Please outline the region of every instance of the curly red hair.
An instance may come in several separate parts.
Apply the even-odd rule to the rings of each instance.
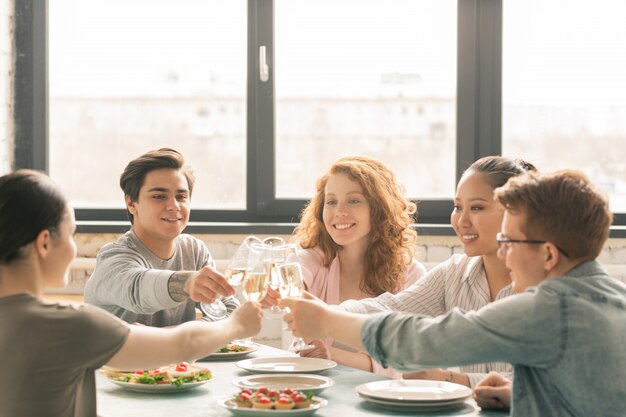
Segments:
[[[322,216],[324,205],[325,188],[331,174],[343,173],[361,185],[370,206],[371,225],[370,244],[366,251],[364,258],[366,274],[361,284],[361,290],[373,295],[378,295],[385,292],[397,290],[401,280],[414,256],[417,233],[409,227],[415,220],[417,209],[416,204],[405,198],[403,187],[397,183],[394,173],[381,162],[375,159],[361,156],[348,156],[338,160],[331,167],[316,183],[316,194],[302,211],[299,225],[294,232],[301,247],[305,249],[319,247],[324,255],[324,265],[328,267],[341,247],[332,240],[324,225]]]

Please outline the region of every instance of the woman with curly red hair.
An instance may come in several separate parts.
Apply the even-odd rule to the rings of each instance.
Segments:
[[[397,183],[395,175],[381,161],[363,156],[350,156],[339,159],[317,182],[316,194],[302,213],[300,225],[294,233],[300,246],[299,260],[303,267],[304,280],[309,292],[330,304],[338,304],[346,300],[373,297],[387,292],[394,293],[402,290],[426,274],[425,268],[413,258],[417,234],[410,226],[415,221],[416,205],[405,198],[402,187]],[[369,359],[363,355],[356,356],[334,349],[331,356],[339,362],[371,370]]]

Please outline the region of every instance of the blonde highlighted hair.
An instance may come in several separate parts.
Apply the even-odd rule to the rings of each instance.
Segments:
[[[320,248],[324,255],[323,264],[328,267],[341,247],[334,242],[324,226],[323,211],[325,200],[325,188],[330,176],[334,174],[345,174],[363,187],[365,197],[370,205],[370,243],[364,256],[365,276],[361,284],[361,290],[373,295],[378,295],[388,291],[397,290],[405,273],[413,258],[417,234],[409,226],[414,222],[417,209],[416,205],[404,197],[404,188],[397,183],[395,175],[381,162],[375,159],[361,156],[348,156],[338,160],[331,167],[317,182],[315,195],[301,214],[300,224],[294,232],[301,247],[306,249],[316,247]]]

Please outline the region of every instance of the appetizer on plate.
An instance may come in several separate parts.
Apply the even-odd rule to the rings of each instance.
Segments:
[[[249,346],[242,345],[234,343],[229,343],[228,345],[217,350],[215,353],[236,353],[247,352],[253,350],[253,348]]]
[[[243,389],[232,399],[239,408],[251,408],[266,409],[285,410],[309,408],[312,404],[313,392],[305,393],[288,388],[281,390],[271,390],[265,387],[261,387],[256,390],[247,389]]]
[[[211,373],[209,369],[185,362],[180,363],[151,370],[138,370],[133,372],[129,372],[110,370],[104,370],[108,377],[115,381],[129,383],[155,385],[171,385],[180,386],[186,383],[199,382],[211,379]]]

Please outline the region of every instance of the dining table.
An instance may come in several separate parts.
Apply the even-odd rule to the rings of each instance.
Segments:
[[[151,393],[131,391],[112,383],[103,372],[97,372],[96,380],[98,417],[170,417],[174,416],[197,417],[227,417],[233,414],[221,404],[225,398],[231,398],[239,392],[239,388],[233,385],[233,379],[252,374],[236,365],[239,359],[201,361],[197,363],[211,370],[212,376],[207,383],[188,391],[171,393]],[[331,378],[335,384],[318,395],[327,400],[327,404],[318,409],[313,416],[326,417],[359,417],[384,415],[397,416],[427,415],[431,417],[444,416],[482,416],[505,417],[509,416],[508,412],[497,410],[481,410],[471,397],[453,409],[442,411],[433,411],[421,413],[417,411],[400,411],[384,409],[363,400],[357,394],[356,387],[362,384],[388,379],[383,376],[340,365],[319,374]],[[246,356],[246,359],[273,357],[293,357],[298,355],[291,352],[260,344],[258,350]]]

